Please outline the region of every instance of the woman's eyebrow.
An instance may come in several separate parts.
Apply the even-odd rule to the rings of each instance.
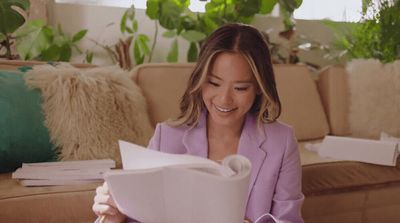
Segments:
[[[240,81],[235,81],[235,83],[241,83],[250,84],[254,82],[251,80],[238,80]],[[215,78],[219,80],[223,80],[223,79],[216,75],[212,73],[211,72],[209,76]]]
[[[221,80],[223,79],[218,76],[212,73],[211,72],[209,76],[213,77],[217,79]]]

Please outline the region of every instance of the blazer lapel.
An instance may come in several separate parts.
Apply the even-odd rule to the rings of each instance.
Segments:
[[[206,114],[204,111],[201,115],[198,123],[197,126],[189,128],[189,129],[184,132],[182,142],[186,149],[188,154],[202,157],[207,158],[208,156],[208,142],[207,137],[206,118]]]
[[[258,128],[255,117],[251,115],[247,115],[244,127],[243,128],[239,143],[238,154],[242,155],[249,159],[252,165],[252,168],[250,181],[247,199],[246,204],[250,196],[249,196],[253,188],[258,175],[259,171],[265,160],[267,152],[260,148],[266,139],[266,135],[263,128]]]
[[[249,159],[252,165],[252,168],[250,182],[247,199],[249,200],[249,196],[253,188],[260,169],[263,164],[267,154],[266,152],[260,148],[266,139],[266,135],[263,128],[258,128],[255,117],[251,115],[247,115],[240,139],[238,149],[238,154],[242,155]],[[186,149],[188,154],[208,158],[208,142],[207,138],[206,117],[207,114],[204,111],[201,115],[197,126],[189,129],[185,131],[182,141]]]

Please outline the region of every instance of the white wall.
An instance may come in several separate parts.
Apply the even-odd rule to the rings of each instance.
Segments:
[[[119,28],[119,22],[125,10],[124,8],[89,5],[78,5],[59,3],[55,3],[49,7],[50,20],[50,24],[55,25],[60,24],[63,29],[66,33],[74,33],[84,28],[89,30],[88,34],[82,42],[81,47],[82,50],[89,49],[95,53],[94,64],[106,65],[112,63],[105,51],[95,45],[91,39],[96,41],[104,45],[111,45],[117,41],[121,36]],[[303,34],[313,39],[325,43],[330,43],[333,39],[333,35],[330,30],[317,21],[299,20],[297,24],[298,35]],[[280,19],[266,16],[257,16],[253,24],[262,30],[273,29],[272,41],[285,42],[276,34],[283,29],[283,25]],[[161,37],[163,30],[160,26],[157,43],[152,62],[162,62],[166,61],[167,54],[172,40]],[[139,32],[147,35],[152,39],[154,34],[155,26],[154,22],[147,18],[143,9],[137,9],[136,18],[139,22]],[[301,60],[312,62],[323,66],[331,62],[322,58],[323,54],[314,51],[311,53],[300,53]],[[179,45],[179,62],[186,62],[186,52],[188,45],[185,40],[180,40]],[[83,62],[83,56],[73,56],[72,62]]]

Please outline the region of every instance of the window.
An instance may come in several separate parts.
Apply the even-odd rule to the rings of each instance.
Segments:
[[[303,0],[302,4],[294,13],[294,18],[297,19],[318,20],[325,19],[329,19],[335,21],[339,21],[356,22],[360,20],[361,16],[362,4],[362,0]]]

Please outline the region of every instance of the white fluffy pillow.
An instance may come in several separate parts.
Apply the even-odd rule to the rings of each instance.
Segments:
[[[400,137],[400,61],[383,65],[377,60],[352,60],[347,66],[350,95],[349,120],[350,128],[353,136],[358,137],[365,137],[378,139],[381,132],[386,132],[394,136]]]
[[[67,160],[110,158],[116,160],[120,165],[120,156],[117,141],[121,139],[143,145],[147,145],[149,139],[153,133],[147,112],[146,102],[139,87],[131,80],[126,72],[116,67],[93,68],[84,70],[75,68],[67,64],[63,64],[56,67],[49,65],[34,66],[33,70],[26,75],[26,84],[31,87],[41,89],[43,102],[42,106],[45,114],[45,123],[48,128],[52,141],[60,151],[60,159]]]

